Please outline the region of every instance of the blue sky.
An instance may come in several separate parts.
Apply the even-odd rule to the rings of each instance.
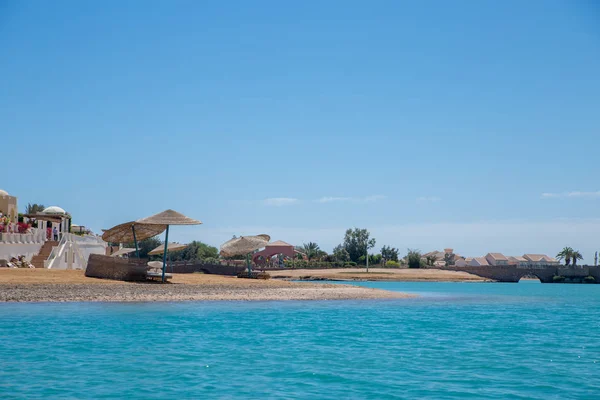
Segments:
[[[463,255],[479,256],[494,250],[516,255],[526,252],[556,253],[564,244],[580,249],[589,263],[600,246],[600,74],[600,7],[589,1],[315,1],[293,2],[269,1],[156,1],[56,2],[0,1],[0,142],[5,151],[1,188],[18,197],[22,209],[29,202],[62,206],[74,216],[74,222],[96,230],[172,208],[204,222],[200,227],[175,227],[171,234],[177,241],[201,240],[217,246],[234,235],[264,233],[295,244],[315,240],[327,251],[342,240],[346,227],[367,227],[381,245],[429,250],[451,247]]]

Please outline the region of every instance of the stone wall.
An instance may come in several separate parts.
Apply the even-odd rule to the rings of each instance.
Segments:
[[[126,259],[95,254],[91,254],[88,260],[88,264],[85,272],[85,276],[106,279],[129,281],[146,281],[147,264],[145,260],[131,259]]]
[[[600,267],[588,266],[577,267],[553,266],[518,266],[510,265],[508,266],[487,266],[445,267],[446,270],[462,271],[501,282],[518,282],[522,277],[530,275],[535,276],[543,283],[550,283],[554,282],[554,276],[563,276],[569,281],[574,281],[581,280],[588,276],[593,276],[598,284],[600,281]]]
[[[179,273],[189,273],[200,272],[210,274],[233,276],[237,276],[238,273],[247,270],[245,266],[228,265],[210,264],[187,262],[175,262],[168,264],[167,269],[168,272]]]

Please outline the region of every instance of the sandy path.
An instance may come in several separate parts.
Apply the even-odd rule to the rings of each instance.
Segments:
[[[369,269],[369,273],[365,272],[365,268],[349,268],[347,269],[323,269],[319,270],[307,269],[276,271],[269,271],[270,275],[275,278],[304,279],[350,280],[394,281],[431,281],[454,282],[480,282],[489,281],[489,279],[484,278],[464,272],[435,269],[385,269],[379,268]]]

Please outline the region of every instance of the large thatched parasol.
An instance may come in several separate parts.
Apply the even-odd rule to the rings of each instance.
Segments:
[[[109,256],[113,257],[117,257],[120,256],[134,252],[136,252],[136,249],[134,248],[121,248]]]
[[[170,209],[149,217],[141,219],[136,221],[136,224],[166,225],[166,232],[163,256],[162,281],[164,282],[167,255],[168,251],[168,243],[169,225],[195,225],[202,224],[202,222],[188,217],[173,210]]]
[[[251,272],[251,267],[249,255],[256,250],[264,247],[270,242],[270,236],[265,234],[260,235],[252,236],[245,236],[234,238],[221,245],[220,250],[220,254],[224,257],[230,257],[238,255],[246,255],[249,276]]]
[[[186,244],[174,243],[172,242],[167,245],[167,251],[177,251],[185,249],[188,245]],[[161,245],[154,249],[147,254],[152,255],[154,255],[163,254],[165,250],[163,245]]]
[[[136,256],[139,258],[138,240],[140,241],[160,234],[167,229],[167,224],[140,224],[134,221],[130,221],[113,227],[104,231],[102,238],[105,242],[120,243],[126,243],[135,242]]]

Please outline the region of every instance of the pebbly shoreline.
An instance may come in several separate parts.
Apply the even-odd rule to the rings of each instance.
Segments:
[[[120,283],[107,285],[89,284],[4,284],[0,283],[0,302],[142,302],[165,301],[237,301],[300,300],[338,300],[361,299],[394,299],[412,297],[406,294],[374,289],[340,285],[329,285],[299,284],[282,286],[274,285],[267,287],[250,287],[223,285],[148,284],[140,284]]]

